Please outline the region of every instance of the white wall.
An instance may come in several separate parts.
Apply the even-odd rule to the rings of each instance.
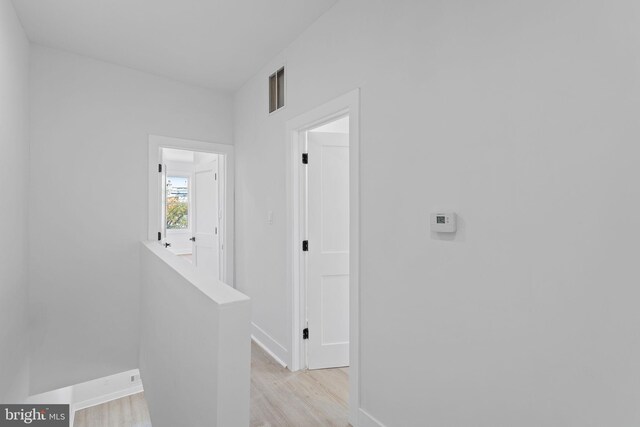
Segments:
[[[31,66],[31,124],[30,267],[31,281],[30,302],[33,330],[32,338],[31,393],[37,393],[136,368],[138,361],[138,311],[140,300],[139,241],[147,238],[147,173],[148,134],[230,143],[232,139],[230,98],[226,95],[83,57],[32,45]]]
[[[404,1],[342,0],[242,88],[235,97],[235,127],[237,162],[237,287],[253,299],[253,322],[288,351],[285,269],[285,121],[354,88],[361,87],[361,255],[361,407],[388,426],[624,426],[640,424],[640,342],[638,338],[640,278],[637,262],[640,227],[635,219],[639,209],[640,66],[636,57],[640,44],[639,7],[635,0],[545,0],[536,2]],[[284,62],[287,67],[287,107],[271,116],[267,114],[267,75]],[[428,231],[429,212],[451,208],[459,213],[460,229],[454,239],[437,238]],[[274,210],[274,225],[264,223],[268,210]]]
[[[20,401],[28,395],[28,368],[27,267],[28,250],[27,245],[27,196],[29,175],[28,116],[28,78],[29,44],[10,1],[0,0],[0,182],[2,189],[0,216],[0,234],[4,242],[0,246],[0,402],[4,403]]]
[[[154,241],[141,246],[142,289],[140,357],[139,364],[153,425],[157,427],[192,426],[249,426],[250,345],[249,329],[250,317],[250,302],[246,296],[217,280],[213,280],[187,263],[172,255]]]

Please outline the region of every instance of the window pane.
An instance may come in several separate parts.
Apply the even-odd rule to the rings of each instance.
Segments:
[[[270,113],[276,110],[277,106],[277,99],[276,78],[276,74],[273,74],[273,75],[269,77],[269,111]]]
[[[189,229],[188,219],[189,193],[189,181],[187,177],[183,177],[167,176],[166,201],[166,229]]]
[[[284,76],[284,67],[277,72],[277,107],[278,109],[284,106],[285,93]]]

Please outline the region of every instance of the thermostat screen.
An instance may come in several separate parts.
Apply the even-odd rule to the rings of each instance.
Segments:
[[[445,224],[445,216],[436,216],[436,223],[439,224]]]

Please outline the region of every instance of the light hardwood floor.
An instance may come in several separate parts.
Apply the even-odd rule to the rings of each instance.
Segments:
[[[252,342],[251,401],[251,427],[318,427],[330,426],[343,427],[348,426],[348,374],[346,368],[292,372],[280,366],[256,344]]]
[[[280,366],[256,344],[252,342],[251,385],[251,427],[348,427],[348,373],[347,368],[292,372]],[[100,405],[78,411],[75,418],[74,427],[151,427],[147,406],[143,393],[140,393]]]
[[[146,402],[142,393],[132,395],[99,405],[87,408],[76,412],[74,422],[74,427],[152,427]]]

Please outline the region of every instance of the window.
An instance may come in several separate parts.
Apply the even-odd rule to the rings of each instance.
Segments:
[[[166,187],[166,226],[167,230],[184,230],[189,229],[189,177],[167,176]]]
[[[269,113],[271,113],[283,107],[284,107],[285,86],[284,77],[285,79],[284,66],[274,73],[269,77]]]

